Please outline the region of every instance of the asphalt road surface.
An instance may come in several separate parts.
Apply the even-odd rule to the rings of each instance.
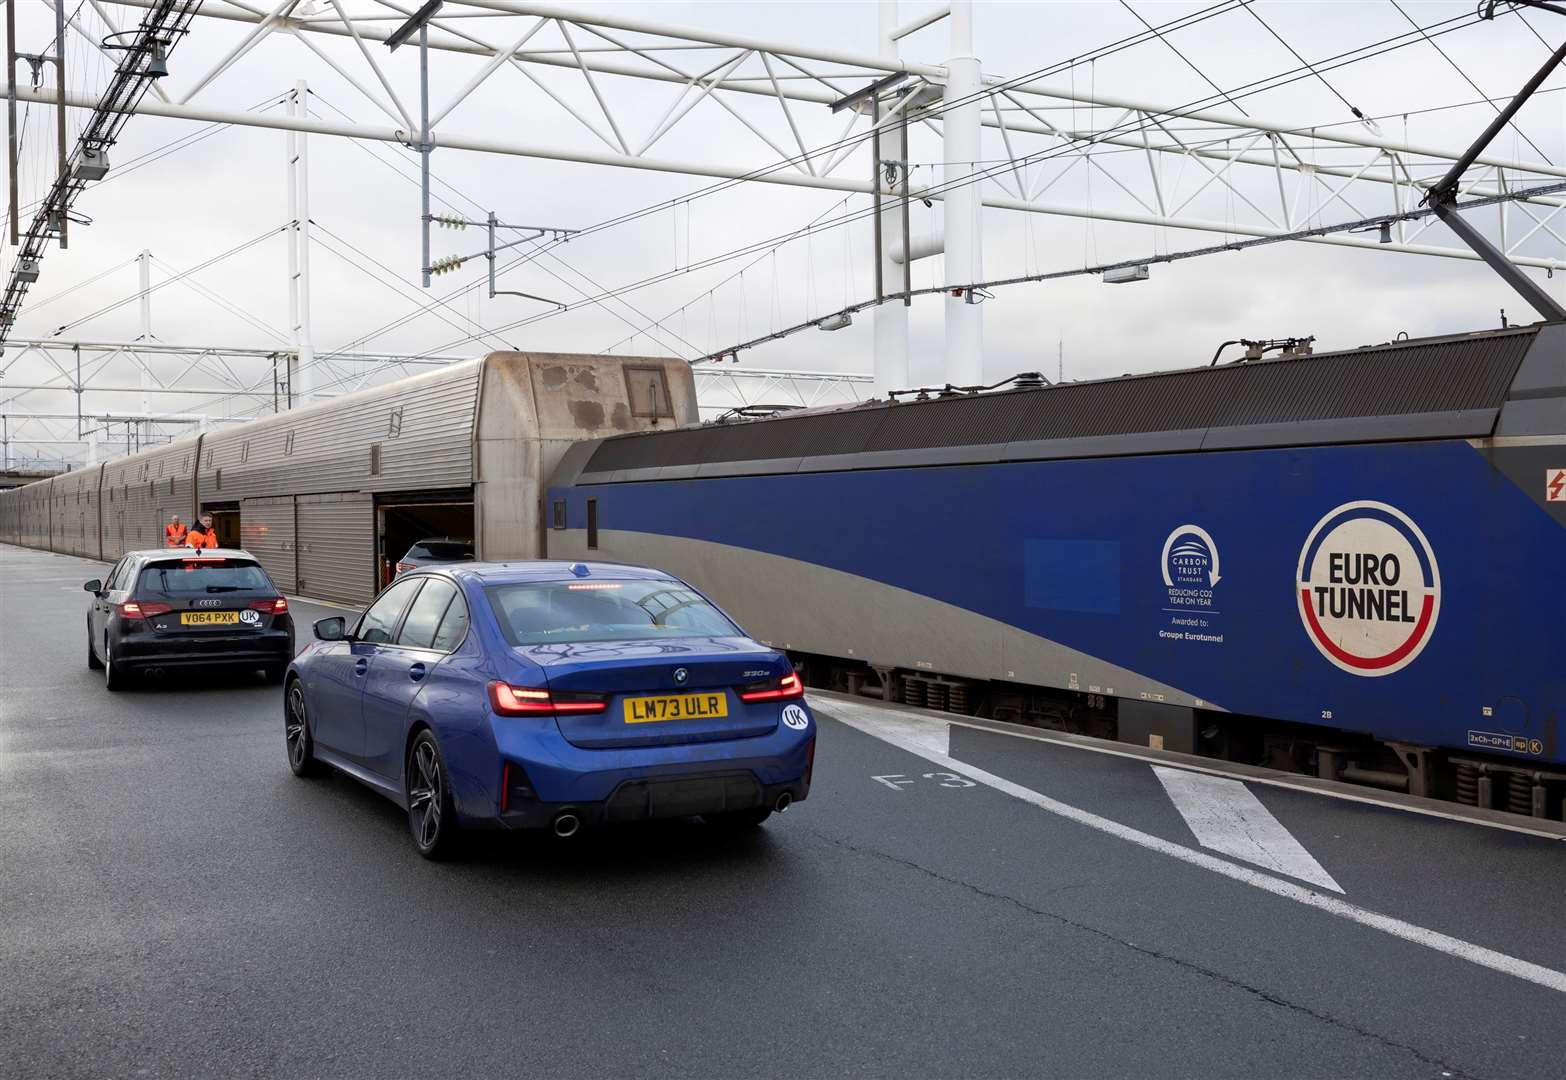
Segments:
[[[285,766],[280,690],[244,679],[156,685],[112,695],[85,665],[82,581],[103,569],[84,560],[0,546],[0,1074],[7,1077],[830,1076],[1548,1077],[1566,1075],[1566,849],[1559,841],[1236,781],[1211,797],[1256,801],[1244,844],[1283,829],[1305,858],[1278,871],[1201,843],[1175,783],[1143,762],[923,721],[820,697],[820,738],[812,797],[747,838],[718,837],[695,822],[482,843],[455,864],[428,864],[413,852],[401,811],[348,779],[296,780]],[[296,603],[300,633],[329,609]]]

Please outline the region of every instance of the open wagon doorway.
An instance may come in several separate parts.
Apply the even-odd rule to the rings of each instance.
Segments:
[[[210,513],[213,518],[213,524],[217,534],[219,547],[239,549],[242,545],[242,520],[239,504],[231,502],[223,503],[204,503],[200,513]],[[187,526],[195,524],[191,521],[186,521]]]
[[[438,499],[425,501],[394,497],[377,505],[378,564],[379,584],[382,588],[395,577],[398,564],[418,545],[422,545],[427,554],[442,559],[471,558],[474,550],[474,513],[471,498]]]

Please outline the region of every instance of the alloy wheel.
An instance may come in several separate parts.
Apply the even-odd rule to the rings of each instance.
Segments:
[[[421,850],[430,850],[436,845],[440,837],[442,807],[444,800],[440,765],[433,744],[427,741],[419,741],[414,751],[409,789],[409,811],[416,840]]]
[[[290,689],[288,696],[288,709],[285,727],[288,757],[291,765],[295,771],[301,770],[305,762],[307,751],[307,716],[304,696],[301,686],[296,682]]]

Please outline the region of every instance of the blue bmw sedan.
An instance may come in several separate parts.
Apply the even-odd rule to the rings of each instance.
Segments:
[[[400,577],[355,620],[324,618],[285,676],[285,730],[289,767],[303,778],[327,765],[350,775],[405,807],[417,851],[431,859],[449,852],[461,829],[549,829],[566,838],[587,826],[696,815],[717,826],[751,827],[809,795],[816,729],[800,680],[785,655],[748,638],[724,613],[689,585],[655,569],[598,563],[463,563],[411,572]]]

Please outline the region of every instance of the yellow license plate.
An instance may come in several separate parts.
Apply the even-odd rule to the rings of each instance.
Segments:
[[[190,626],[217,625],[236,625],[239,621],[239,613],[235,611],[211,611],[207,612],[182,612],[180,618],[180,624]]]
[[[722,718],[727,716],[727,696],[723,691],[660,696],[627,698],[623,704],[625,722],[629,724],[697,719]]]

